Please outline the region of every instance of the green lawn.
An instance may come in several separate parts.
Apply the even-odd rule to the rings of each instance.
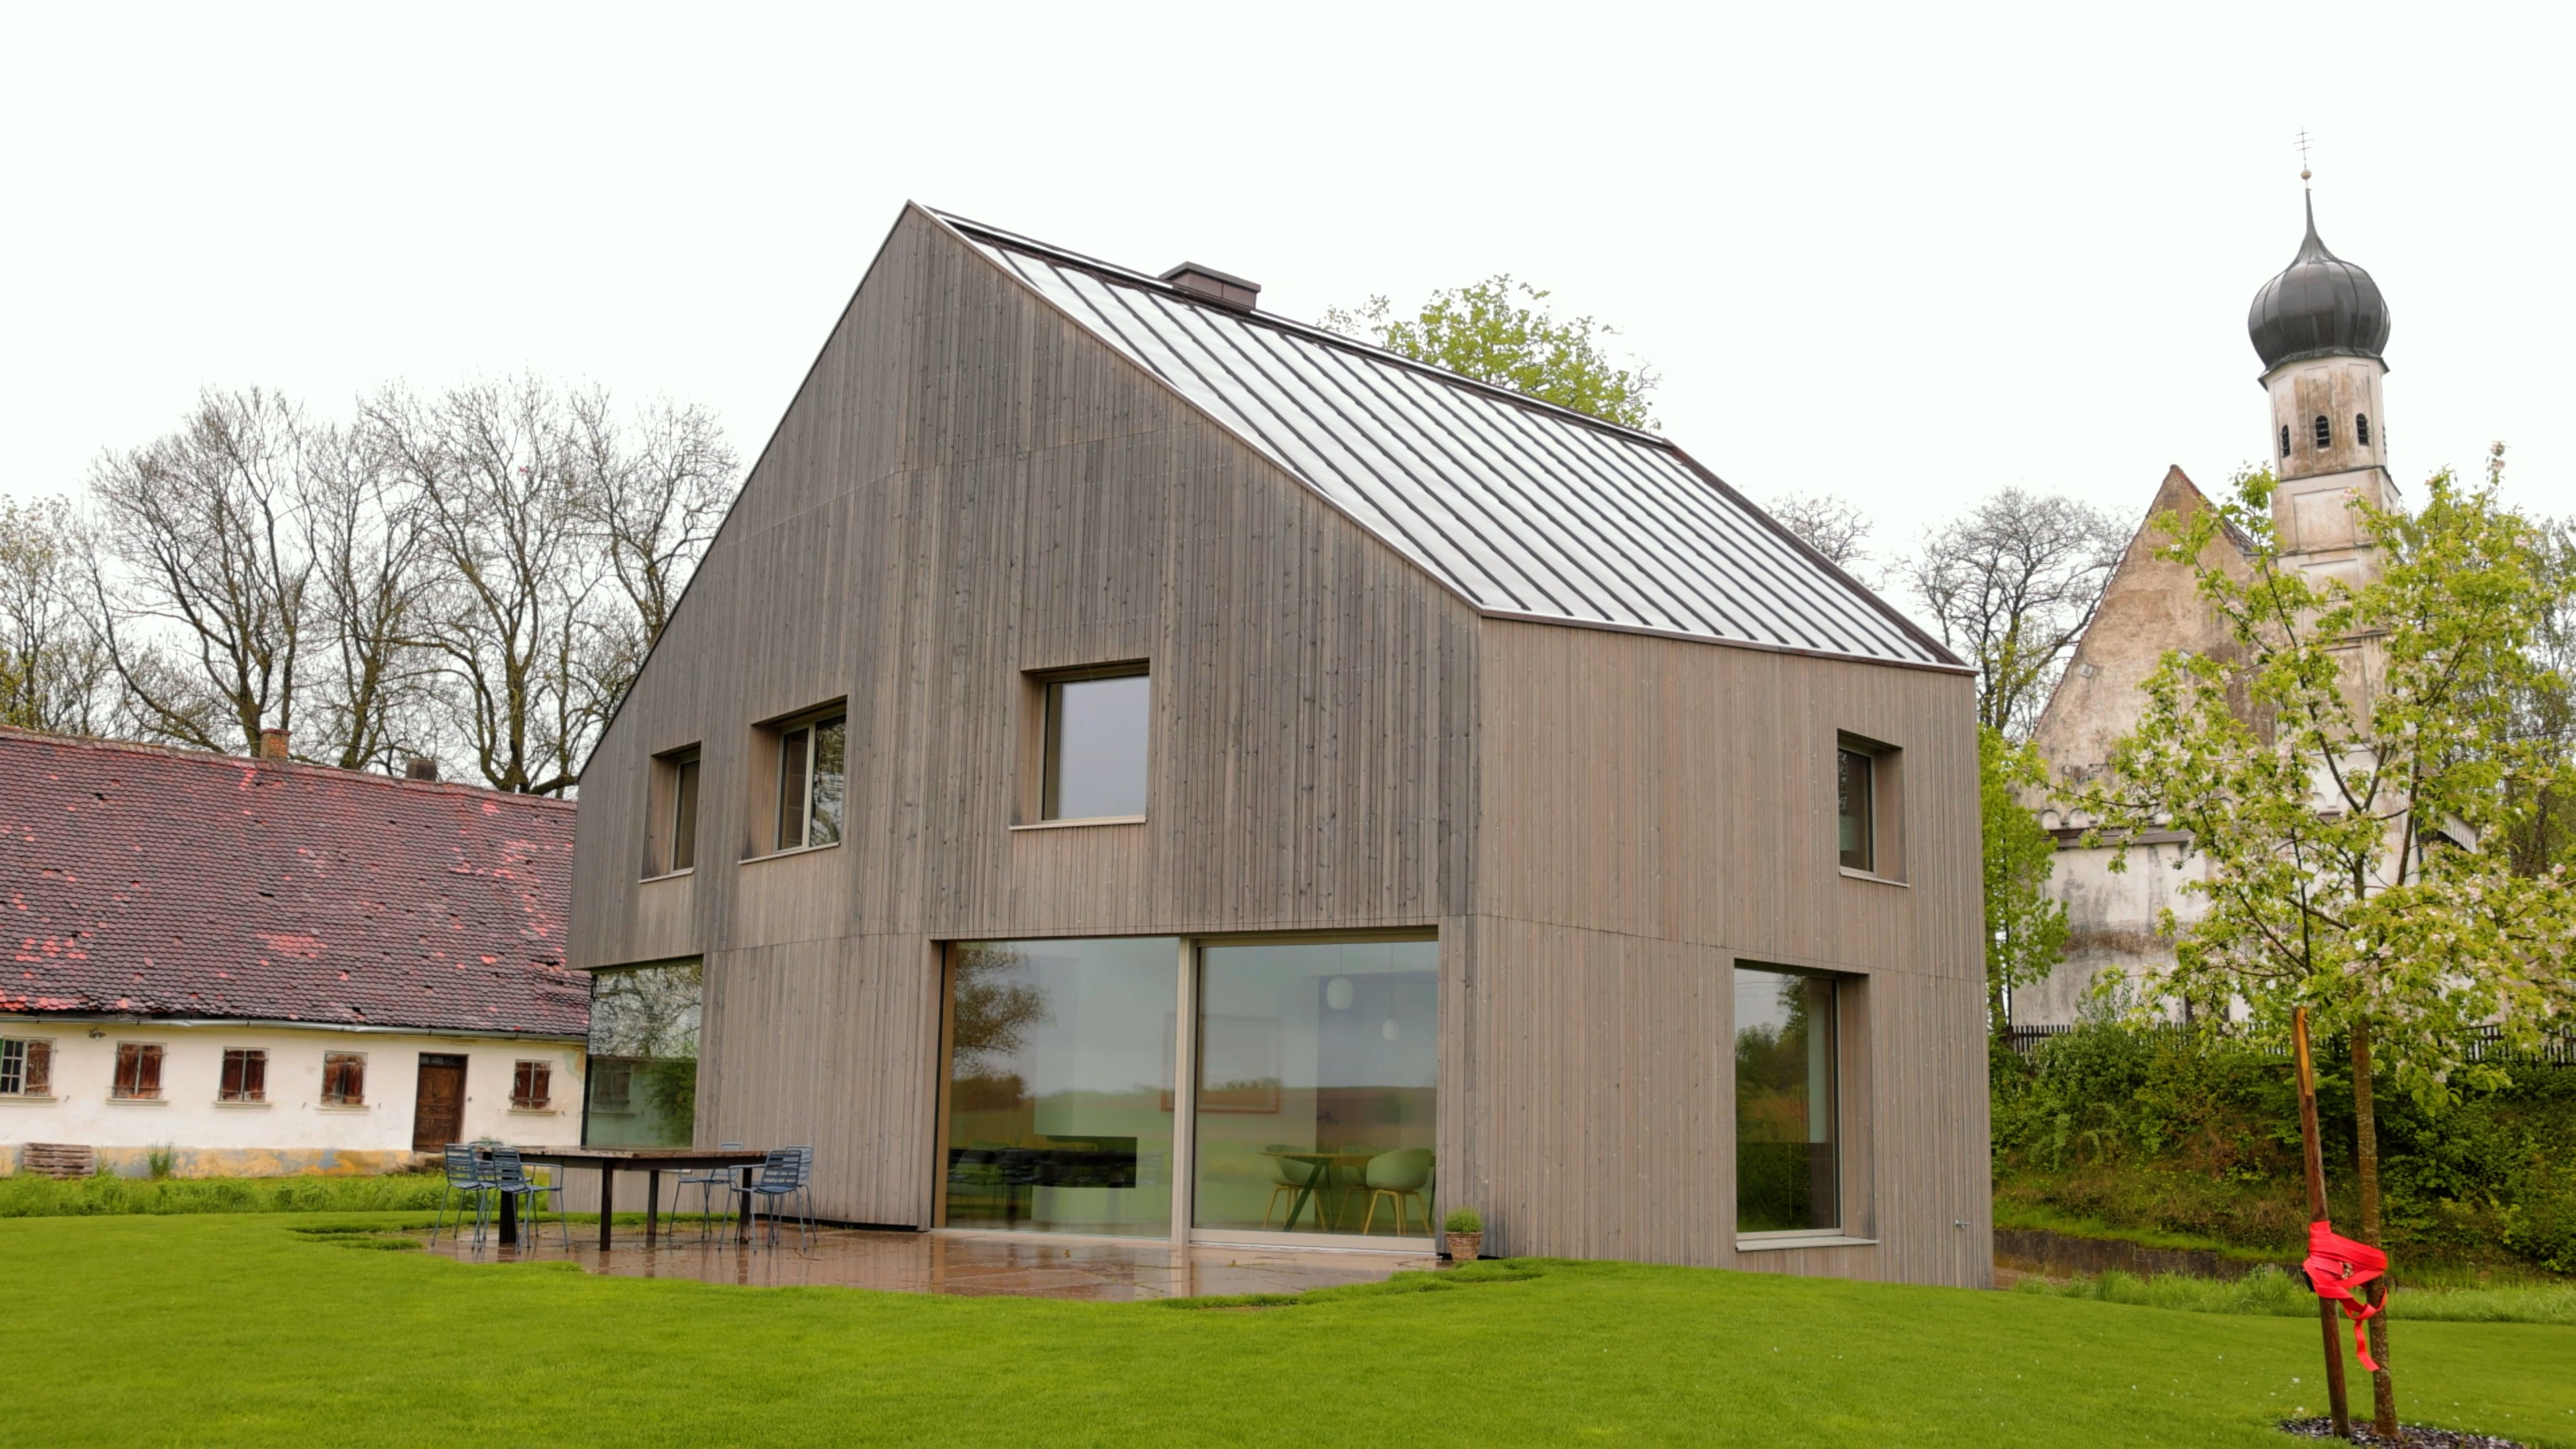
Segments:
[[[236,1215],[0,1219],[8,1310],[0,1315],[0,1442],[541,1444],[861,1441],[954,1444],[1344,1443],[1401,1446],[1626,1440],[1703,1444],[2288,1445],[2269,1428],[2283,1414],[2320,1408],[2316,1328],[2299,1320],[2192,1313],[2038,1295],[1933,1290],[1609,1264],[1502,1264],[1439,1280],[1442,1291],[1339,1290],[1294,1307],[1207,1309],[740,1288],[586,1275],[562,1265],[481,1266],[395,1251],[352,1251],[306,1229],[411,1216],[365,1219]],[[2448,1322],[2399,1325],[2408,1417],[2576,1447],[2576,1327]]]

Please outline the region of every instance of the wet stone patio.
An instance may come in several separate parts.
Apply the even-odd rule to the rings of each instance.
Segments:
[[[550,1222],[542,1242],[511,1248],[475,1244],[470,1227],[461,1243],[442,1237],[429,1251],[466,1263],[574,1262],[587,1271],[623,1276],[674,1278],[757,1287],[822,1286],[933,1294],[1036,1297],[1105,1302],[1194,1296],[1282,1293],[1383,1280],[1400,1271],[1438,1269],[1441,1261],[1429,1254],[1196,1244],[1184,1253],[1166,1242],[1125,1243],[1020,1235],[825,1228],[801,1248],[793,1231],[783,1232],[776,1247],[740,1245],[729,1235],[702,1241],[692,1225],[648,1241],[641,1232],[620,1233],[604,1254],[593,1236],[576,1231],[569,1250]]]

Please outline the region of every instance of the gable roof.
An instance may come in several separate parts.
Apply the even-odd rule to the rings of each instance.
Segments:
[[[0,1000],[0,1011],[94,1013],[581,1036],[587,1029],[587,980],[563,967],[576,810],[570,802],[334,769],[0,730]]]
[[[1209,303],[1161,280],[944,213],[928,213],[1085,330],[1141,367],[1488,616],[1644,632],[1941,669],[1965,668],[1957,657],[1668,442],[1448,372],[1299,322]]]

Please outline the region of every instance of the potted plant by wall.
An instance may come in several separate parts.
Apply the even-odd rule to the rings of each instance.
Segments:
[[[1447,1252],[1454,1261],[1471,1262],[1479,1259],[1483,1237],[1483,1225],[1480,1213],[1474,1207],[1459,1207],[1448,1212],[1443,1221]]]

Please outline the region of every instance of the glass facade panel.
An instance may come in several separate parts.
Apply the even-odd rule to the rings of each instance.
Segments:
[[[841,839],[845,787],[845,752],[846,722],[840,718],[818,722],[813,728],[813,769],[806,844],[816,846],[835,843]]]
[[[950,971],[950,1071],[944,1225],[1166,1238],[1170,1234],[1179,943],[1174,937],[960,943],[952,948]]]
[[[1141,674],[1110,678],[1057,682],[1048,687],[1047,749],[1043,817],[1051,819],[1084,819],[1145,814],[1147,787],[1147,751],[1150,716],[1150,678]]]
[[[699,1034],[703,997],[703,965],[695,961],[675,965],[593,973],[583,1140],[594,1147],[693,1146]]]
[[[700,762],[696,756],[681,759],[674,767],[672,841],[667,868],[672,871],[693,870]]]
[[[1427,1237],[1435,1184],[1438,946],[1432,941],[1359,943],[1268,943],[1206,947],[1201,953],[1194,1221],[1202,1229],[1335,1232]]]
[[[1873,813],[1873,757],[1858,750],[1838,750],[1838,810],[1840,865],[1860,871],[1874,870]]]
[[[1737,1168],[1737,1231],[1741,1233],[1828,1230],[1838,1227],[1836,984],[1826,977],[1741,967],[1734,971]]]
[[[806,727],[785,731],[779,738],[779,789],[775,849],[784,851],[804,844],[803,821],[807,795],[807,757],[811,731]]]

